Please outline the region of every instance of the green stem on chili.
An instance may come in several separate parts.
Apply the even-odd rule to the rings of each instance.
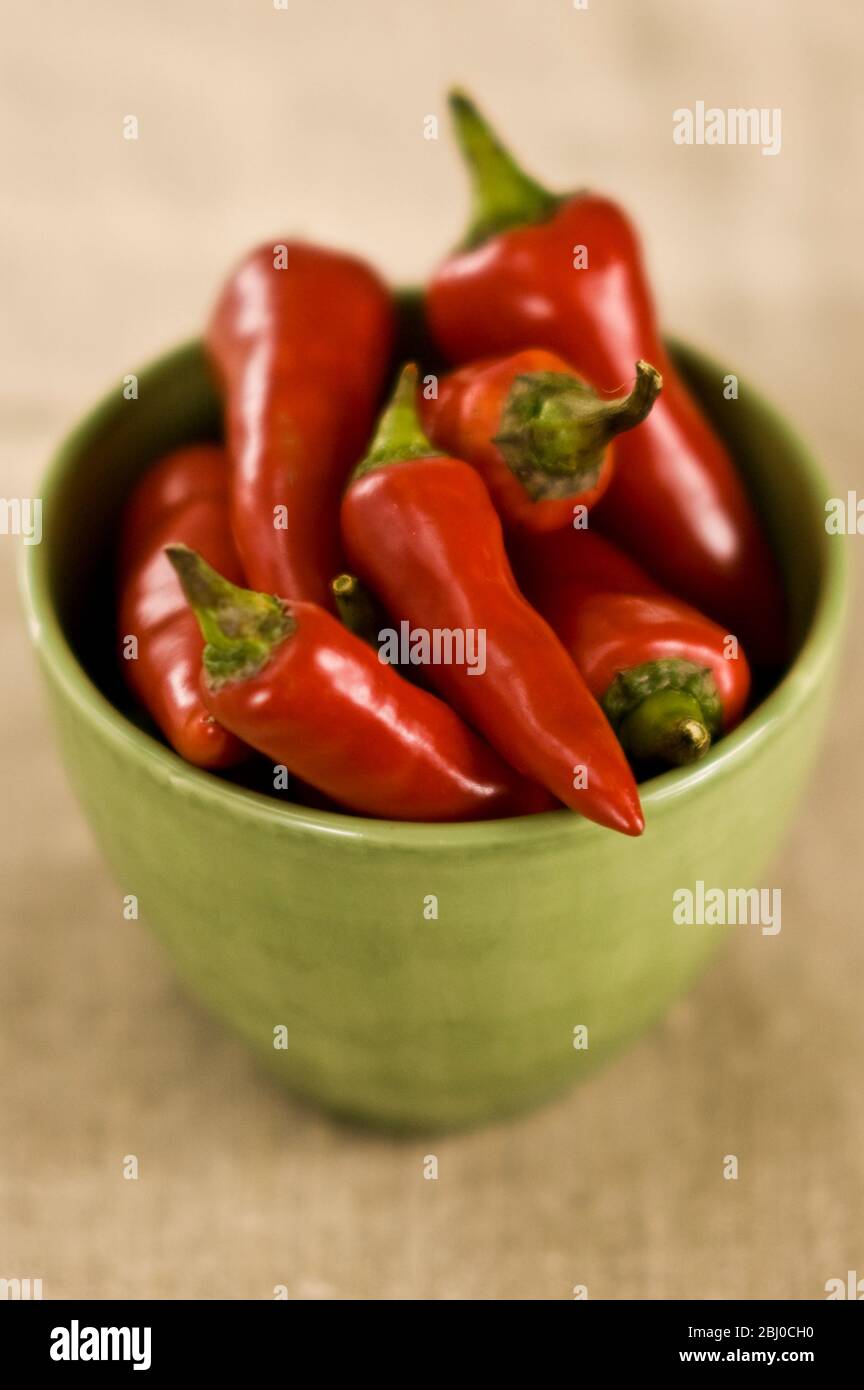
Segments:
[[[591,386],[569,373],[533,372],[516,377],[507,396],[501,418],[500,430],[493,442],[533,500],[562,497],[596,486],[607,448],[615,436],[638,425],[648,414],[663,384],[659,371],[641,359],[636,365],[636,383],[627,395],[605,401]]]
[[[220,575],[197,553],[182,545],[166,546],[166,552],[178,575],[186,597],[197,619],[206,643],[202,659],[209,683],[214,689],[231,680],[249,678],[264,667],[277,647],[294,631],[295,624],[289,608],[277,597],[245,589],[235,585]]]
[[[357,465],[352,475],[352,482],[381,465],[413,459],[439,457],[440,452],[424,433],[417,414],[416,399],[418,372],[416,364],[411,363],[404,365],[388,406],[381,416],[368,453]]]
[[[332,580],[331,589],[339,618],[347,629],[377,649],[379,632],[384,624],[384,613],[371,591],[353,574],[341,573]]]
[[[641,760],[661,760],[677,766],[695,762],[706,753],[711,743],[711,735],[703,721],[703,715],[699,702],[686,692],[667,688],[650,695],[625,717],[618,731],[620,741],[630,755]]]
[[[450,92],[449,105],[457,140],[470,171],[473,208],[469,229],[463,245],[468,248],[481,244],[490,237],[516,226],[545,220],[553,216],[562,201],[561,197],[552,194],[519,167],[511,155],[499,141],[473,101],[459,90]]]
[[[679,658],[652,660],[618,673],[601,702],[623,745],[632,756],[642,759],[659,759],[677,765],[695,761],[706,753],[722,722],[722,709],[715,681],[711,671]]]

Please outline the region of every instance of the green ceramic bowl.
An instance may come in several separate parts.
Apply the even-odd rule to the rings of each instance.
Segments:
[[[743,382],[736,402],[722,400],[723,368],[687,348],[674,348],[681,366],[737,457],[768,524],[788,579],[798,652],[786,677],[734,733],[697,766],[660,776],[642,787],[647,831],[635,842],[562,811],[524,819],[452,826],[391,823],[297,807],[195,770],[132,720],[114,670],[110,567],[115,518],[132,483],[156,456],[181,442],[217,434],[219,412],[198,344],[192,343],[139,373],[139,400],[124,401],[119,386],[64,443],[43,485],[44,541],[26,550],[27,605],[70,778],[123,894],[133,894],[189,989],[243,1038],[292,1090],[347,1116],[399,1129],[464,1126],[529,1106],[574,1081],[658,1018],[730,933],[754,928],[681,927],[672,922],[672,893],[701,879],[710,887],[772,886],[763,876],[794,809],[819,742],[842,625],[845,585],[843,542],[824,531],[825,481],[794,434]],[[574,1028],[587,1027],[588,1049],[574,1049]],[[287,1030],[287,1048],[273,1047],[279,1026]],[[437,901],[437,919],[423,910],[432,894]]]

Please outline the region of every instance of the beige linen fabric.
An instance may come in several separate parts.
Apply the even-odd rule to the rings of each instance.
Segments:
[[[862,644],[853,624],[835,717],[803,811],[770,875],[783,892],[783,932],[773,939],[733,928],[726,956],[660,1028],[580,1090],[516,1122],[455,1138],[395,1142],[345,1129],[291,1101],[258,1073],[241,1046],[186,1001],[147,931],[122,919],[120,892],[102,865],[58,764],[14,589],[15,540],[0,536],[3,711],[2,920],[0,927],[0,1276],[43,1278],[45,1297],[270,1298],[281,1283],[293,1299],[567,1299],[583,1283],[592,1298],[823,1298],[825,1280],[864,1268],[864,1126],[862,1122]],[[590,0],[586,10],[564,1],[346,0],[276,9],[271,0],[8,1],[3,20],[2,129],[2,495],[32,495],[54,442],[109,384],[197,328],[226,267],[250,242],[285,230],[357,247],[402,281],[420,277],[462,226],[465,187],[446,132],[441,92],[454,78],[474,88],[532,167],[559,186],[595,184],[624,199],[642,227],[666,323],[756,381],[807,433],[842,493],[860,483],[862,11],[857,5],[801,0]],[[671,113],[697,103],[782,108],[782,151],[774,158],[747,147],[676,147]],[[423,139],[424,117],[441,116],[441,139]],[[438,1155],[438,1182],[423,1180],[425,1154]],[[139,117],[139,140],[122,139],[123,117]],[[738,1155],[739,1180],[723,1180],[725,1154]],[[123,1159],[139,1157],[139,1181],[123,1180]],[[859,565],[864,538],[841,539]]]

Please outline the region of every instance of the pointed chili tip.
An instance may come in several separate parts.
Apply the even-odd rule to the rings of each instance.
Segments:
[[[637,792],[628,801],[626,807],[622,807],[622,814],[618,823],[614,828],[631,837],[641,836],[644,831],[645,825],[644,813]]]
[[[609,801],[603,806],[602,813],[595,807],[591,818],[603,827],[634,838],[642,835],[645,827],[644,815],[639,798],[634,786],[633,794],[619,794],[614,801]]]

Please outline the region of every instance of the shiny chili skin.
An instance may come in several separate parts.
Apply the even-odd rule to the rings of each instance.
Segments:
[[[546,536],[521,531],[510,538],[508,549],[520,589],[556,629],[559,621],[565,621],[572,607],[572,596],[583,591],[667,596],[665,591],[632,557],[589,527],[571,528]]]
[[[442,700],[410,684],[380,660],[370,647],[318,606],[295,602],[291,605],[298,629],[276,652],[271,664],[257,678],[229,683],[216,692],[203,687],[204,698],[214,716],[254,747],[349,808],[366,815],[421,821],[450,821],[511,816],[554,808],[554,802],[505,764]]]
[[[389,291],[370,268],[353,257],[299,242],[261,246],[249,254],[231,275],[218,300],[206,334],[206,347],[224,392],[227,442],[232,464],[232,526],[248,582],[256,589],[331,606],[329,583],[341,567],[338,542],[338,501],[346,476],[364,446],[387,370],[394,328],[394,312]]]
[[[437,447],[472,464],[484,479],[505,527],[547,532],[571,526],[577,510],[587,511],[604,495],[612,479],[615,450],[611,435],[629,427],[622,421],[612,427],[613,409],[623,416],[622,403],[599,400],[561,357],[544,349],[527,349],[511,355],[473,362],[441,378],[435,396],[421,400],[421,416],[424,428]],[[531,423],[514,426],[513,400],[532,395]],[[644,409],[649,409],[657,388],[653,385]],[[606,416],[605,430],[600,433],[600,421]]]
[[[134,695],[145,706],[169,742],[184,759],[202,768],[219,769],[239,762],[249,753],[239,740],[214,721],[202,699],[199,686],[203,640],[164,549],[170,543],[180,542],[198,550],[234,582],[242,581],[242,570],[231,538],[228,501],[229,475],[227,457],[222,449],[211,445],[190,445],[168,455],[146,473],[132,495],[124,511],[119,557],[119,584],[117,624],[123,674]],[[137,637],[137,659],[123,659],[125,638]]]
[[[663,374],[664,390],[648,419],[616,442],[616,476],[596,512],[596,525],[629,549],[669,589],[738,631],[760,661],[781,660],[785,649],[785,606],[777,568],[754,510],[730,456],[696,404],[665,347],[659,331],[636,232],[622,210],[609,199],[584,193],[550,202],[550,216],[528,225],[512,224],[478,245],[450,256],[433,277],[427,296],[428,320],[437,343],[450,360],[458,363],[538,345],[553,350],[599,390],[618,390],[630,377],[635,359],[647,359]],[[575,268],[580,246],[586,249],[587,265]]]
[[[429,452],[423,457],[420,431],[408,458],[374,462],[376,449],[358,470],[346,492],[342,507],[342,535],[351,565],[393,614],[428,632],[438,629],[485,634],[485,671],[472,675],[467,664],[430,664],[424,674],[515,768],[546,786],[561,801],[595,821],[628,834],[640,834],[644,823],[633,776],[604,716],[556,636],[518,591],[505,551],[501,524],[478,473],[463,461]]]
[[[226,674],[223,664],[237,646],[237,637],[210,631],[200,679],[202,696],[213,717],[255,749],[345,807],[363,814],[401,820],[448,821],[510,816],[555,808],[553,798],[508,767],[441,699],[404,681],[371,647],[319,606],[298,601],[285,604],[245,590],[235,590],[229,634],[237,634],[237,616],[250,604],[272,604],[285,627],[264,639],[259,666]],[[201,576],[200,558],[173,551],[176,564]],[[223,667],[214,666],[213,636],[221,642]],[[204,583],[221,587],[221,576],[204,574]],[[190,603],[197,599],[187,585]]]
[[[712,672],[721,704],[723,729],[729,731],[743,716],[750,690],[750,669],[743,649],[730,646],[728,632],[684,602],[664,592],[627,554],[591,530],[567,532],[541,543],[524,537],[513,558],[521,587],[554,629],[573,658],[594,696],[602,701],[619,672],[653,662],[684,660]]]

